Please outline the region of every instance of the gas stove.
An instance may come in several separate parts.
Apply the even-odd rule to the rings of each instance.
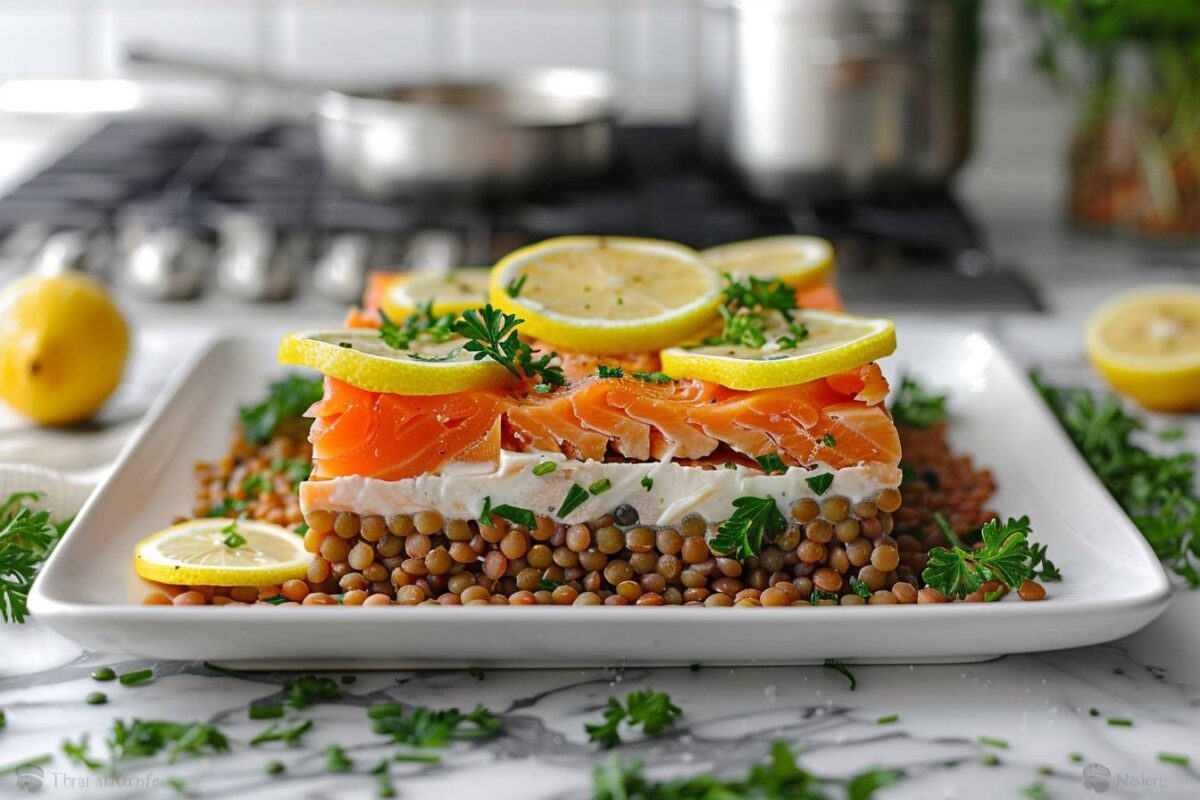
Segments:
[[[535,189],[517,197],[419,198],[380,202],[354,197],[324,177],[314,129],[301,125],[283,125],[232,138],[190,123],[140,118],[114,121],[0,200],[0,266],[11,270],[64,265],[92,272],[142,300],[230,299],[247,302],[281,301],[318,295],[340,305],[356,299],[368,269],[436,269],[455,264],[488,264],[516,246],[552,236],[583,233],[647,236],[675,240],[699,248],[737,240],[789,233],[812,233],[832,239],[838,252],[838,281],[850,305],[898,308],[1037,309],[1036,295],[1018,274],[994,265],[982,231],[959,202],[947,192],[896,195],[849,202],[766,202],[749,195],[731,178],[696,156],[693,131],[685,127],[618,127],[615,167],[602,178]]]

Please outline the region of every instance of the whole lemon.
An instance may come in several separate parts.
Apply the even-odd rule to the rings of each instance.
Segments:
[[[124,319],[101,285],[90,278],[73,272],[50,276],[31,275],[20,278],[0,291],[0,395],[11,407],[44,425],[63,425],[85,419],[96,411],[119,384],[127,357],[129,333]]]

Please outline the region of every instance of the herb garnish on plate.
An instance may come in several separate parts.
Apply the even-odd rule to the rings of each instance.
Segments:
[[[747,558],[758,555],[762,549],[764,539],[773,539],[786,529],[787,521],[779,510],[774,499],[770,497],[744,496],[733,500],[734,513],[719,526],[717,534],[710,543],[714,552],[727,553],[739,558]]]
[[[260,445],[265,444],[282,428],[298,428],[298,438],[303,438],[310,422],[303,417],[304,412],[323,396],[323,380],[321,376],[310,377],[306,375],[294,374],[269,384],[267,396],[259,403],[240,407],[238,411],[245,439],[252,444]]]
[[[629,727],[641,726],[645,734],[654,735],[672,726],[683,710],[673,704],[667,693],[647,689],[630,692],[623,703],[611,696],[604,712],[604,723],[590,724],[584,726],[590,741],[599,742],[606,750],[622,743],[619,733],[619,727],[623,722]]]
[[[959,544],[952,544],[950,549],[936,548],[929,552],[928,565],[922,573],[924,583],[949,597],[965,597],[979,589],[984,582],[994,580],[1010,588],[1019,588],[1023,582],[1038,576],[1034,569],[1040,564],[1043,576],[1048,570],[1055,576],[1060,577],[1054,565],[1045,559],[1045,547],[1033,545],[1027,539],[1031,529],[1028,517],[1010,519],[1002,525],[998,520],[991,520],[981,528],[982,546],[968,550]]]

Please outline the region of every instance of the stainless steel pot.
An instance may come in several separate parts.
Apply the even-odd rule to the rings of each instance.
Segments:
[[[396,85],[337,90],[223,66],[137,46],[128,53],[129,61],[273,88],[287,95],[292,113],[315,117],[323,160],[334,178],[368,197],[387,199],[398,196],[461,195],[514,192],[540,181],[585,178],[602,172],[610,166],[615,105],[612,78],[602,71],[570,68],[547,68],[525,71],[487,82]]]
[[[477,190],[511,192],[548,179],[574,179],[596,175],[609,167],[612,147],[613,102],[611,81],[605,73],[578,69],[540,69],[487,84],[444,84],[343,92],[325,91],[315,106],[323,158],[335,177],[365,194],[377,197]]]
[[[971,147],[973,86],[977,51],[976,19],[979,0],[707,0],[701,17],[700,112],[699,126],[702,145],[709,157],[727,162],[756,194],[777,198],[799,193],[812,196],[859,194],[885,189],[941,186],[963,164]]]

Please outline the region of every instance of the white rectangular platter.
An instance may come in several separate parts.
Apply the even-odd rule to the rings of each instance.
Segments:
[[[1091,473],[1022,373],[992,339],[980,332],[933,322],[913,322],[899,326],[900,351],[885,364],[891,378],[908,373],[950,394],[952,443],[992,469],[1000,487],[993,504],[1004,515],[1030,515],[1036,541],[1044,543],[1065,577],[1042,602],[1023,602],[1012,596],[996,603],[930,605],[730,609],[670,607],[148,607],[137,603],[147,590],[132,570],[132,546],[141,539],[192,508],[194,461],[218,459],[228,447],[237,406],[261,396],[267,382],[282,371],[274,363],[275,340],[238,338],[217,340],[171,382],[107,480],[90,499],[34,587],[29,607],[41,621],[91,649],[157,658],[306,663],[358,659],[408,665],[542,665],[807,663],[833,657],[859,662],[967,661],[1011,653],[1088,645],[1125,636],[1150,622],[1168,603],[1167,577],[1141,536]]]

